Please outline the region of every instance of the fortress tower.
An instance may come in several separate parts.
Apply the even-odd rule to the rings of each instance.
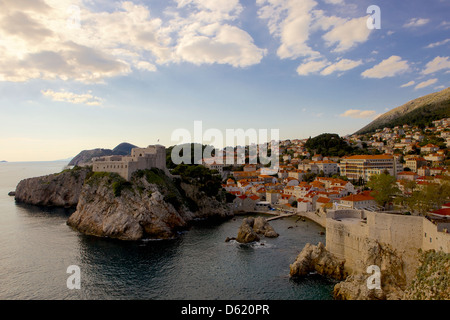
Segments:
[[[129,181],[133,173],[138,170],[142,170],[156,168],[163,170],[167,175],[169,173],[166,167],[166,154],[165,147],[161,145],[151,145],[146,148],[133,148],[130,156],[112,156],[93,158],[93,172],[113,172],[118,174]]]

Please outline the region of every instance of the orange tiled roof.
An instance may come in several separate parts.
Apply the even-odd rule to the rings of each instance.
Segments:
[[[331,200],[328,198],[323,197],[319,197],[317,200],[317,202],[322,203],[329,203]]]
[[[346,197],[341,198],[342,201],[347,201],[356,202],[365,201],[376,200],[372,197],[367,195],[360,194],[356,194],[358,195],[350,195]]]
[[[357,160],[378,160],[393,159],[393,157],[394,156],[385,154],[383,155],[357,155],[346,157],[344,157],[344,159]]]

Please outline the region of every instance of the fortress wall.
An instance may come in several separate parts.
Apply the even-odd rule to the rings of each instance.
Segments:
[[[115,161],[120,159],[119,158],[107,157],[102,161],[93,161],[93,172],[112,172],[117,173],[127,180],[129,181],[133,173],[138,170],[143,170],[153,168],[155,167],[165,171],[168,176],[170,174],[166,167],[166,156],[165,147],[160,145],[150,146],[146,148],[133,148],[131,152],[131,156],[127,156],[121,157],[122,161]]]
[[[424,251],[433,249],[437,251],[441,250],[445,252],[450,252],[450,233],[438,232],[436,226],[430,221],[424,218],[423,221],[422,248]]]
[[[418,264],[418,249],[450,252],[450,233],[438,232],[438,227],[424,217],[416,216],[408,216],[356,210],[345,212],[338,210],[337,211],[328,211],[326,223],[326,246],[329,251],[338,257],[346,260],[345,269],[350,272],[354,271],[365,272],[366,267],[363,260],[367,252],[367,246],[368,241],[372,240],[391,246],[403,260],[404,264],[404,271],[408,282],[414,277]],[[358,216],[367,217],[366,223],[356,217]]]
[[[389,244],[402,258],[404,262],[404,268],[405,274],[408,280],[413,278],[416,269],[418,265],[418,249],[422,248],[422,235],[424,218],[417,216],[409,216],[389,214],[378,212],[366,212],[367,216],[367,222],[369,226],[369,237],[381,243]]]
[[[129,161],[96,161],[94,162],[93,163],[93,172],[110,172],[119,174],[119,175],[128,180]]]
[[[307,218],[313,221],[323,227],[326,228],[326,222],[327,220],[324,214],[322,213],[318,213],[310,211],[304,212],[299,212],[301,211],[297,212],[297,215]]]
[[[365,241],[368,237],[368,226],[363,222],[357,219],[352,219],[344,221],[339,221],[332,219],[327,219],[326,229],[326,249],[338,257],[346,260],[345,267],[347,272],[351,272],[360,269],[361,261],[360,261],[363,256]]]

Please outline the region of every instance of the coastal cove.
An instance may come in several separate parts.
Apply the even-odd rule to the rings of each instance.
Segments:
[[[0,268],[4,271],[0,276],[0,298],[5,299],[202,299],[268,299],[275,300],[332,299],[332,291],[336,282],[321,276],[315,275],[296,280],[289,277],[289,266],[295,259],[306,243],[325,242],[325,236],[319,233],[325,229],[310,221],[301,221],[294,217],[271,221],[271,226],[281,235],[277,238],[265,238],[258,244],[240,244],[234,241],[225,242],[226,237],[235,237],[245,215],[220,222],[195,221],[189,229],[172,240],[148,241],[124,241],[87,236],[70,228],[66,223],[73,209],[47,208],[18,204],[8,194],[21,179],[60,172],[67,163],[59,162],[37,162],[33,163],[1,163],[0,168],[0,257]],[[69,265],[79,265],[81,273],[81,290],[68,290],[65,282],[69,276],[66,272]]]

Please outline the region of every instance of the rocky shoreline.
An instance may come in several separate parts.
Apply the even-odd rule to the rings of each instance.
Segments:
[[[157,239],[169,239],[174,237],[179,230],[187,229],[189,223],[195,219],[207,219],[212,218],[225,219],[233,216],[231,209],[223,202],[214,197],[209,197],[194,184],[183,182],[176,183],[159,169],[145,170],[136,174],[130,182],[126,181],[116,174],[99,172],[93,173],[91,168],[77,168],[42,177],[26,179],[19,182],[15,192],[15,198],[17,202],[43,206],[76,207],[76,211],[68,218],[67,225],[85,234],[124,240]]]
[[[317,245],[306,244],[294,263],[290,265],[290,277],[304,277],[313,272],[341,281],[334,286],[333,294],[334,300],[401,300],[434,299],[450,300],[450,276],[448,272],[450,264],[450,254],[439,252],[429,251],[421,253],[420,264],[415,278],[408,284],[403,268],[404,264],[400,255],[388,245],[379,243],[375,241],[368,241],[365,253],[360,262],[367,266],[373,265],[380,266],[380,278],[379,287],[368,286],[368,280],[371,274],[359,271],[353,271],[350,275],[345,269],[345,260],[340,259],[328,252],[322,242]]]

